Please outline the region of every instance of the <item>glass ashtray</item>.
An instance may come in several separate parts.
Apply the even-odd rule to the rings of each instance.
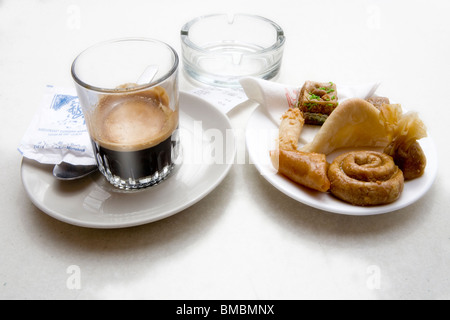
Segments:
[[[239,80],[244,77],[251,76],[266,79],[271,79],[279,73],[282,60],[285,38],[282,28],[272,21],[259,16],[243,14],[237,14],[232,16],[224,14],[215,14],[197,18],[185,24],[181,30],[181,40],[183,64],[183,68],[187,75],[200,82],[212,85],[226,87],[240,87]]]

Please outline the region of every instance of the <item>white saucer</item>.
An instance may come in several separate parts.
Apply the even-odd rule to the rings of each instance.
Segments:
[[[58,181],[52,175],[52,166],[40,164],[34,161],[23,158],[21,172],[23,185],[32,202],[40,209],[52,217],[73,225],[94,228],[121,228],[150,223],[174,215],[198,202],[218,186],[226,176],[234,161],[236,151],[234,135],[228,118],[211,104],[193,95],[186,93],[180,93],[180,130],[182,153],[182,161],[167,180],[156,186],[133,192],[125,192],[115,188],[99,173],[74,181]]]
[[[417,179],[405,182],[404,190],[400,198],[395,202],[390,204],[371,207],[361,207],[352,205],[339,200],[328,193],[323,193],[306,188],[295,183],[276,172],[271,163],[269,155],[269,151],[275,149],[275,142],[278,136],[278,128],[260,105],[252,114],[247,125],[246,134],[246,143],[250,158],[262,176],[277,189],[288,196],[302,203],[315,208],[334,213],[360,216],[380,214],[386,213],[401,209],[417,201],[430,189],[437,175],[438,167],[437,152],[433,141],[430,137],[420,140],[420,144],[424,151],[427,158],[427,166],[424,175]],[[312,126],[305,126],[302,132],[302,137],[308,140],[312,139],[318,130],[318,127]],[[341,153],[350,150],[341,150],[331,154],[327,157],[327,161],[330,162]]]

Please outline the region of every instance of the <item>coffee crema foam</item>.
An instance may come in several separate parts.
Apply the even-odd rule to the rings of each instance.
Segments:
[[[93,115],[93,119],[92,136],[96,143],[105,148],[117,151],[136,151],[146,149],[157,145],[170,137],[178,125],[178,112],[171,109],[167,106],[169,101],[165,90],[160,87],[141,92],[116,95],[109,95],[101,98]]]

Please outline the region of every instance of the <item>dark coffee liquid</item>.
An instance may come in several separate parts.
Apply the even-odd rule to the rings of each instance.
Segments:
[[[168,108],[169,101],[164,89],[157,87],[149,90],[135,93],[112,95],[108,95],[100,98],[90,123],[90,131],[95,154],[99,169],[112,184],[123,189],[136,189],[154,185],[165,179],[173,169],[178,153],[178,112]]]
[[[155,173],[163,173],[167,170],[171,169],[178,155],[178,139],[174,139],[175,132],[173,135],[155,146],[146,149],[135,151],[118,151],[109,149],[101,146],[93,140],[92,141],[96,156],[100,169],[105,171],[108,176],[117,177],[126,180],[142,180],[155,178],[157,179],[160,177],[154,177]]]

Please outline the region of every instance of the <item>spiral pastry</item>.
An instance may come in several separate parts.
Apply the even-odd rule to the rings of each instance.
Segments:
[[[328,176],[330,180],[331,186],[330,190],[333,195],[340,199],[355,205],[364,206],[369,206],[385,204],[393,202],[399,198],[403,190],[404,184],[404,177],[402,172],[395,164],[392,157],[383,153],[371,151],[355,151],[340,155],[331,164],[328,171]]]

